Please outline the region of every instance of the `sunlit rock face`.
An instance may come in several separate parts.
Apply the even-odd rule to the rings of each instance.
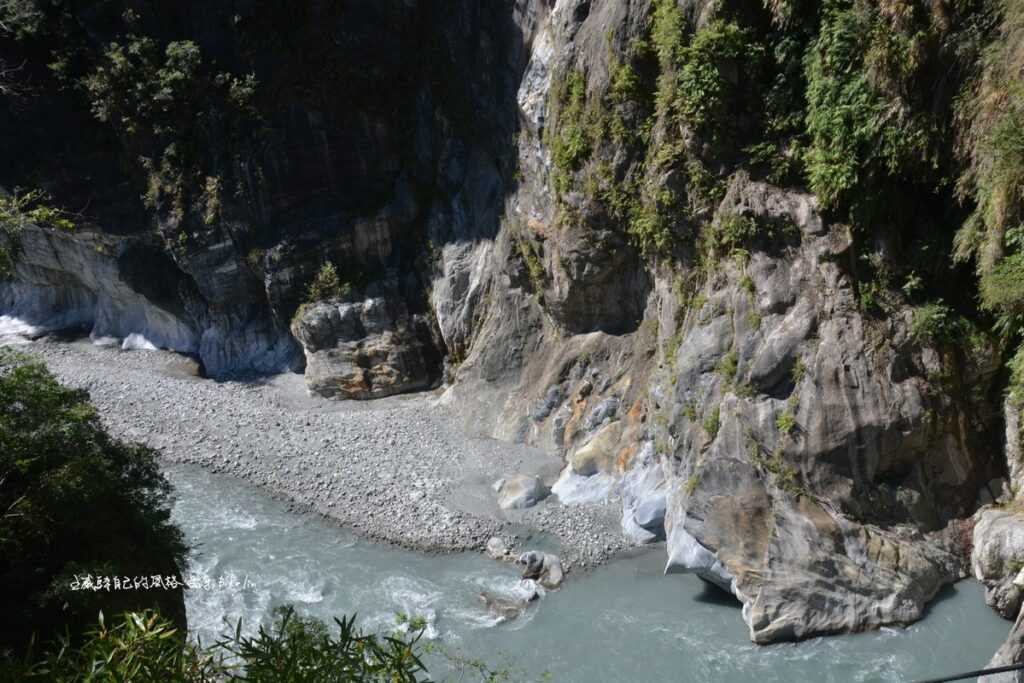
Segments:
[[[292,324],[292,331],[306,353],[306,383],[311,392],[330,398],[369,399],[429,388],[439,380],[440,356],[438,335],[431,316],[410,313],[397,291],[382,288],[373,296],[355,301],[321,302],[302,307]]]
[[[206,295],[221,298],[212,306],[197,283],[156,246],[136,237],[117,237],[87,232],[68,234],[27,226],[21,232],[14,279],[0,284],[0,303],[6,315],[28,325],[32,336],[71,328],[84,329],[97,344],[116,344],[128,349],[166,348],[198,356],[209,375],[218,376],[243,371],[281,372],[297,366],[301,358],[292,336],[276,324],[268,309],[251,304],[233,283],[231,272],[237,269],[231,264],[209,262],[210,267],[221,271],[220,279],[204,283]]]

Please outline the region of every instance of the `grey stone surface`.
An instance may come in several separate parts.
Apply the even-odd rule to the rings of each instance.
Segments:
[[[973,548],[971,560],[971,567],[974,577],[986,586],[986,603],[1006,619],[1014,619],[1019,612],[1024,594],[1015,581],[1024,566],[1024,513],[1005,509],[987,508],[977,512],[973,536]]]
[[[549,492],[540,479],[536,476],[519,474],[504,478],[497,492],[499,507],[504,510],[528,508],[535,505],[546,497]]]
[[[426,317],[410,314],[398,295],[387,295],[350,302],[320,302],[303,307],[292,323],[292,333],[304,349],[306,360],[306,382],[311,392],[330,398],[369,399],[429,388],[438,380],[438,360],[441,356],[430,320]]]
[[[667,508],[668,478],[664,464],[656,458],[653,443],[648,441],[642,447],[636,463],[623,477],[619,486],[622,499],[622,528],[625,533],[639,543],[647,543],[665,538],[665,517]]]
[[[500,537],[491,537],[486,544],[486,552],[491,558],[501,560],[509,557],[509,550],[505,540]]]
[[[1007,639],[988,663],[985,668],[993,668],[1024,663],[1024,611],[1020,611]],[[1024,670],[999,673],[977,678],[978,683],[1024,683]]]
[[[0,282],[0,314],[23,322],[34,336],[70,328],[82,328],[98,343],[119,345],[126,349],[166,348],[198,356],[208,374],[219,377],[239,371],[279,372],[302,366],[300,351],[288,331],[276,323],[267,306],[251,299],[251,290],[260,285],[225,253],[213,249],[183,269],[148,238],[108,235],[89,232],[64,233],[28,225],[21,230],[14,279]],[[217,270],[220,277],[209,276],[205,269]]]
[[[566,467],[552,487],[551,491],[558,496],[559,502],[564,505],[574,505],[600,503],[607,501],[616,483],[613,476],[603,473],[597,473],[590,476],[582,476],[574,472],[571,467]]]
[[[669,486],[666,521],[670,570],[692,571],[731,590],[742,603],[752,640],[766,642],[915,621],[941,586],[964,576],[966,546],[958,519],[971,513],[978,486],[988,480],[987,456],[977,435],[961,435],[958,415],[970,416],[970,408],[930,386],[937,357],[910,341],[907,314],[895,311],[885,322],[866,319],[858,309],[850,280],[839,265],[850,246],[842,229],[826,226],[817,214],[813,198],[736,177],[718,214],[747,216],[763,226],[794,225],[793,246],[777,252],[754,246],[744,269],[727,261],[702,291],[707,303],[686,317],[674,365],[669,369],[675,462]],[[721,364],[728,353],[734,364],[733,378],[723,377]],[[743,275],[753,282],[747,291],[736,285]],[[758,311],[757,325],[751,324],[750,311]]]
[[[560,586],[564,577],[563,567],[560,559],[557,555],[536,551],[530,551],[520,554],[517,561],[524,567],[522,575],[524,580],[536,581],[545,588],[554,589]]]

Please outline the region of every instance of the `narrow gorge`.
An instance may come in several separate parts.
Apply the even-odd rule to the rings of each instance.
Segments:
[[[493,536],[524,552],[514,538],[551,538],[572,577],[642,545],[663,547],[667,583],[693,573],[737,600],[751,642],[765,644],[909,625],[923,618],[945,587],[971,577],[983,583],[986,604],[1014,625],[1006,643],[991,642],[992,665],[1024,663],[1024,456],[1021,439],[1024,386],[1024,8],[1018,0],[450,0],[198,2],[4,0],[0,10],[0,338],[41,356],[63,381],[89,389],[114,433],[159,447],[167,458],[233,474],[375,539],[419,550],[486,550]],[[169,356],[111,351],[176,351],[198,380],[151,370]],[[149,425],[158,414],[173,415],[182,431]]]

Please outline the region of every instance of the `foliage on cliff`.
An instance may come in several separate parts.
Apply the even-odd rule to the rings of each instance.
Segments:
[[[963,196],[974,200],[974,209],[957,236],[955,257],[963,260],[974,259],[981,279],[981,299],[983,306],[1003,316],[1008,329],[1020,327],[1020,316],[1024,311],[1024,7],[1018,2],[1005,0],[998,4],[1000,22],[995,32],[995,39],[987,45],[960,103],[960,114],[963,125],[961,147],[967,166],[960,180],[960,190]]]
[[[633,107],[626,128],[636,130],[642,144],[631,150],[634,169],[616,177],[596,173],[606,185],[597,197],[614,197],[609,203],[644,252],[680,258],[696,240],[679,241],[688,231],[686,215],[703,224],[725,178],[742,167],[780,184],[806,184],[838,217],[847,219],[867,237],[880,231],[912,238],[943,213],[945,253],[933,255],[936,261],[946,259],[956,221],[951,179],[961,172],[961,164],[949,151],[948,138],[956,132],[956,107],[990,38],[992,15],[1000,10],[982,0],[940,4],[909,0],[881,4],[860,0],[824,0],[820,2],[770,2],[761,11],[738,2],[723,2],[711,19],[693,26],[676,0],[655,0],[644,39],[616,49],[614,33],[609,34],[611,65],[634,76],[625,95],[611,77],[604,93],[587,91],[588,75],[575,66],[557,82],[552,101],[554,131],[550,132],[560,193],[574,189],[566,177],[575,174],[584,189],[593,170],[610,160],[623,143],[601,135],[601,125],[580,126],[578,121],[600,122],[624,100],[654,98],[655,108]],[[690,208],[672,220],[660,221],[658,230],[673,233],[655,238],[629,215],[615,210],[617,204],[649,205],[660,196],[662,208],[683,202]],[[936,209],[921,211],[909,205],[930,194]],[[652,52],[656,62],[653,69],[643,65]]]
[[[50,204],[52,200],[46,192],[37,189],[29,191],[16,190],[12,195],[0,195],[0,280],[11,277],[20,247],[20,234],[25,225],[31,224],[70,232],[75,229],[76,224],[71,214]]]
[[[0,349],[0,581],[3,585],[5,612],[0,628],[0,648],[22,648],[33,633],[44,639],[67,628],[73,637],[94,620],[98,609],[113,611],[157,606],[180,620],[184,617],[180,590],[110,591],[72,590],[75,575],[131,577],[176,574],[186,552],[180,532],[169,522],[169,485],[158,469],[151,449],[118,441],[107,433],[84,391],[64,387],[40,364]]]
[[[177,226],[194,212],[194,224],[209,227],[220,223],[223,203],[221,194],[228,189],[240,196],[245,193],[240,184],[241,149],[257,115],[251,104],[257,84],[254,76],[214,72],[194,41],[172,41],[161,47],[154,38],[129,35],[120,42],[111,42],[97,59],[95,67],[80,81],[96,119],[113,127],[122,139],[127,159],[136,159],[146,174],[146,187],[143,197],[147,207],[158,211]]]
[[[951,317],[967,316],[983,327],[1019,335],[1018,312],[1024,312],[1024,192],[1024,86],[1021,82],[1023,19],[1021,4],[1004,0],[963,0],[955,2],[840,0],[776,0],[760,6],[726,1],[697,19],[674,0],[654,0],[641,38],[608,31],[608,83],[592,78],[581,52],[556,75],[550,109],[555,188],[569,209],[564,215],[580,221],[579,194],[603,208],[603,213],[588,209],[583,216],[609,216],[642,254],[687,270],[716,261],[713,213],[728,177],[741,170],[776,184],[809,187],[833,221],[850,225],[855,253],[850,265],[865,311],[882,316],[907,303],[920,306],[940,300]],[[976,286],[962,261],[976,261],[981,281]]]
[[[250,179],[246,168],[262,119],[252,103],[258,86],[253,74],[222,69],[193,39],[167,39],[155,16],[144,18],[131,3],[103,2],[86,12],[76,6],[30,0],[5,0],[0,6],[0,67],[9,96],[5,100],[8,126],[32,116],[33,126],[18,125],[22,139],[5,139],[19,158],[3,173],[19,175],[18,182],[29,182],[69,194],[89,190],[85,203],[91,211],[107,212],[107,192],[118,195],[115,216],[122,219],[148,211],[171,240],[180,233],[199,238],[221,230],[231,200],[243,199]],[[82,180],[96,182],[105,176],[99,187],[83,188]],[[98,170],[98,155],[110,168]],[[33,145],[31,157],[18,148]],[[75,139],[67,139],[68,127],[76,131]]]

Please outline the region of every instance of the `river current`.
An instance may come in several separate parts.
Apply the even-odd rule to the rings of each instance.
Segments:
[[[369,543],[315,516],[291,512],[286,505],[241,482],[192,467],[173,465],[166,470],[178,493],[172,516],[193,547],[190,571],[209,583],[187,591],[186,600],[191,634],[207,643],[226,631],[224,620],[243,619],[243,629],[253,632],[277,605],[294,604],[298,612],[329,621],[334,616],[357,614],[363,628],[388,632],[397,626],[396,613],[424,619],[431,647],[513,668],[514,679],[596,683],[627,681],[746,681],[794,683],[800,681],[909,681],[983,667],[1011,627],[984,604],[982,586],[969,580],[945,590],[923,621],[906,628],[762,647],[750,643],[737,605],[692,576],[662,576],[663,549],[652,549],[569,580],[562,588],[531,605],[519,618],[502,623],[480,602],[479,593],[514,596],[519,582],[515,568],[476,554],[432,555],[404,551]],[[460,680],[448,657],[427,657],[434,680]]]

